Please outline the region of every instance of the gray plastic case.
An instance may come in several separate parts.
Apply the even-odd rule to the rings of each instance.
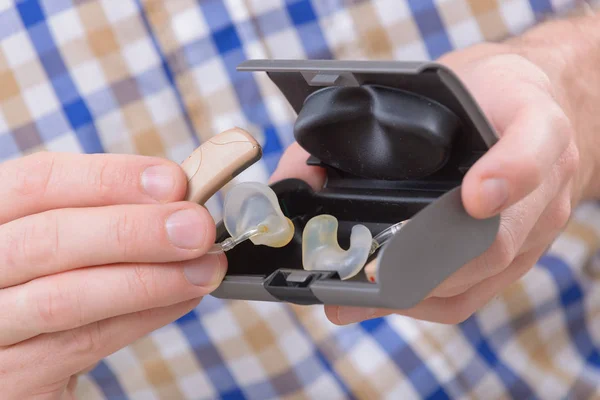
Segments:
[[[487,250],[495,239],[499,228],[500,218],[474,219],[466,213],[461,200],[460,183],[468,168],[496,142],[497,136],[477,104],[455,74],[442,65],[426,62],[309,60],[250,60],[237,67],[240,72],[267,73],[299,115],[294,132],[298,142],[313,155],[307,163],[324,167],[327,172],[327,183],[322,191],[314,192],[303,182],[291,179],[272,185],[287,216],[295,222],[297,232],[294,242],[281,250],[243,243],[227,253],[230,270],[212,296],[228,299],[404,309],[416,305],[444,280],[464,265]],[[302,270],[300,241],[303,224],[312,216],[326,212],[340,218],[340,245],[347,244],[352,224],[364,223],[375,233],[401,220],[410,218],[409,222],[375,254],[378,265],[377,283],[369,282],[361,276],[342,282],[334,273]],[[419,164],[413,173],[402,175],[402,171],[394,171],[392,176],[383,176],[395,160],[408,154],[416,160],[426,156],[427,147],[440,153],[442,162]],[[229,236],[221,222],[217,235],[219,242]],[[346,144],[332,145],[337,139]],[[356,163],[361,158],[370,162]]]

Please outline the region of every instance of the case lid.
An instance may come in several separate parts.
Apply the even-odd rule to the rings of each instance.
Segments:
[[[297,142],[313,156],[312,163],[334,168],[336,173],[348,178],[397,181],[416,180],[457,180],[497,140],[497,136],[474,100],[451,70],[441,64],[385,61],[291,60],[249,60],[237,67],[241,71],[264,71],[274,82],[298,115],[293,129]]]

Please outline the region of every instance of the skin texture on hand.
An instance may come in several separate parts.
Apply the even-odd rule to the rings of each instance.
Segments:
[[[71,398],[78,374],[93,367],[98,361],[156,329],[177,319],[193,309],[203,296],[215,289],[225,275],[227,261],[224,255],[204,255],[215,241],[215,222],[204,207],[184,200],[187,178],[178,165],[163,159],[139,156],[101,154],[91,155],[38,153],[0,164],[0,267],[0,378],[3,399],[39,398],[48,399]]]
[[[438,61],[452,69],[469,89],[499,134],[500,140],[466,174],[462,187],[462,198],[466,209],[473,217],[480,218],[501,214],[501,224],[496,240],[486,252],[463,267],[440,285],[423,301],[411,309],[397,310],[368,309],[348,307],[326,306],[325,311],[329,319],[336,324],[347,324],[394,313],[428,321],[451,324],[462,322],[531,269],[568,222],[572,208],[583,198],[590,197],[590,178],[596,170],[595,157],[584,143],[589,142],[589,132],[581,127],[571,96],[562,86],[567,79],[566,62],[544,65],[527,56],[527,41],[536,41],[525,35],[524,40],[503,44],[482,44],[448,54]],[[272,181],[293,177],[306,180],[316,191],[322,187],[324,180],[323,170],[305,165],[308,154],[295,143],[286,152],[273,176]],[[570,57],[563,52],[557,52],[552,60]],[[591,68],[589,80],[597,77],[598,72]],[[540,55],[544,50],[540,47],[534,51]]]

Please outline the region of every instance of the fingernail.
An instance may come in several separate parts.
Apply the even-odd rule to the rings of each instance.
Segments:
[[[503,179],[486,179],[481,185],[481,198],[485,205],[485,207],[489,213],[493,213],[501,209],[508,199],[508,183]]]
[[[204,244],[206,230],[204,226],[206,222],[197,209],[185,209],[174,213],[166,220],[166,229],[169,239],[173,245],[181,248],[190,249],[196,249]]]
[[[184,273],[187,279],[192,285],[199,286],[209,286],[220,283],[224,276],[224,269],[220,261],[220,257],[217,255],[210,254],[193,261],[184,268]]]
[[[146,169],[143,173],[141,178],[142,186],[145,192],[157,201],[163,201],[169,199],[174,189],[175,181],[173,174],[174,172],[172,168],[162,165],[157,166],[153,166]]]
[[[337,314],[338,320],[340,324],[349,324],[359,322],[370,319],[374,317],[376,313],[376,309],[372,308],[341,307],[339,307]]]

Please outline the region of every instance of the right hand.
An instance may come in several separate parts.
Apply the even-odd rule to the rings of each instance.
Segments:
[[[124,155],[80,155],[49,153],[38,153],[0,164],[0,380],[3,399],[43,398],[55,399],[72,397],[78,373],[88,369],[102,359],[154,330],[171,322],[191,311],[202,297],[216,288],[225,275],[227,264],[225,256],[205,255],[214,242],[216,233],[214,221],[206,209],[199,205],[183,201],[187,187],[186,175],[177,164],[158,158]]]
[[[499,141],[469,169],[462,182],[462,199],[467,212],[474,218],[488,218],[495,215],[501,215],[500,227],[495,241],[484,253],[469,262],[445,280],[415,306],[400,310],[352,307],[326,306],[324,311],[332,322],[343,325],[388,315],[393,313],[417,319],[448,324],[457,324],[464,321],[528,272],[560,233],[570,218],[572,207],[576,206],[588,188],[588,177],[593,176],[595,163],[586,146],[581,146],[583,135],[574,126],[565,110],[567,101],[557,102],[558,85],[554,85],[542,68],[520,55],[510,46],[491,44],[481,44],[447,54],[439,61],[454,71],[472,94],[499,134]],[[322,170],[306,165],[308,154],[295,143],[286,151],[271,181],[294,177],[301,179],[311,176],[309,183],[316,190],[320,190],[325,180]]]

